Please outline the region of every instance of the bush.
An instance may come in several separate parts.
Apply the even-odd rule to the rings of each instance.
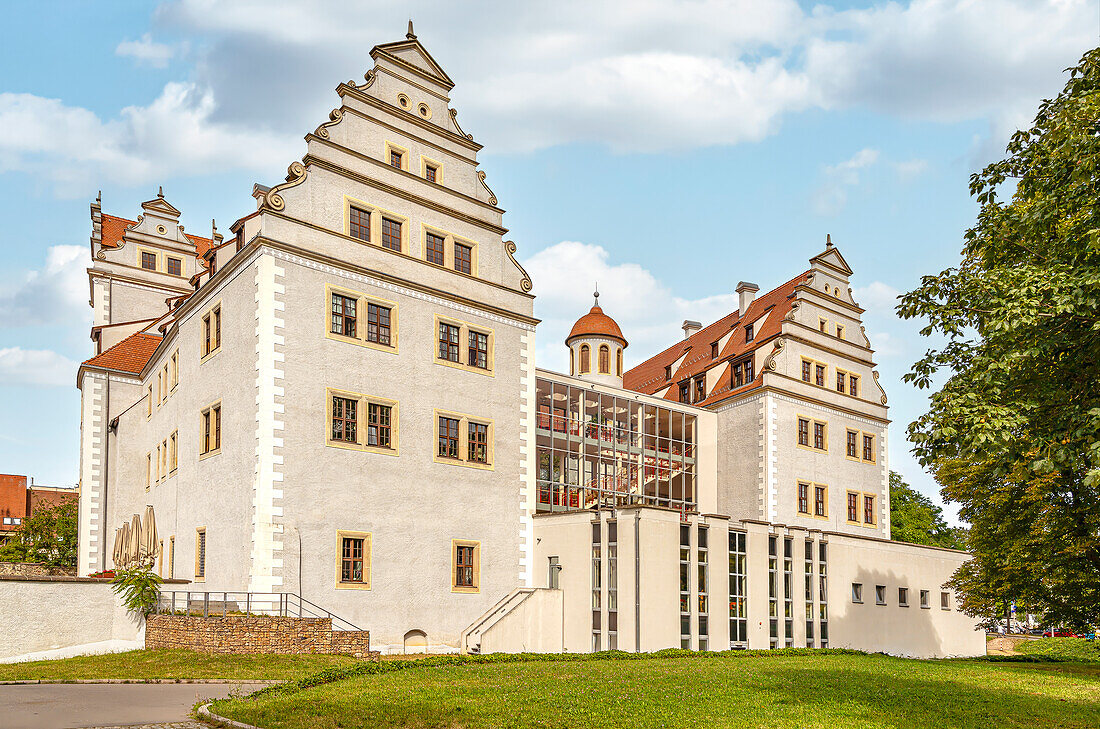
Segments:
[[[161,584],[161,578],[147,566],[124,569],[118,569],[112,582],[112,590],[121,597],[124,606],[131,612],[144,616],[148,615],[156,604],[159,597],[159,588]]]
[[[1038,657],[1066,661],[1077,661],[1100,662],[1100,642],[1077,638],[1043,638],[1038,640],[1024,641],[1017,644],[1016,651],[1031,657]]]

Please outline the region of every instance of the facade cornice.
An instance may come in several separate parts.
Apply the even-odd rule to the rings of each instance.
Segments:
[[[478,163],[474,160],[463,157],[454,151],[423,137],[388,123],[384,120],[370,116],[351,106],[344,105],[340,107],[344,114],[352,114],[362,119],[398,134],[402,135],[434,149],[455,159],[477,167]],[[310,135],[307,134],[306,139],[308,140]]]
[[[748,396],[730,398],[733,402],[726,401],[719,407],[712,408],[716,412],[721,412],[745,404],[769,394],[787,402],[798,404],[805,404],[833,414],[853,417],[869,424],[887,425],[892,421],[887,418],[881,417],[836,405],[815,398],[804,396],[795,396],[772,385],[765,385],[754,390]],[[783,377],[798,382],[802,382],[770,371],[768,375],[774,377]]]
[[[106,380],[119,383],[141,385],[141,380],[137,378],[131,373],[121,371],[82,363],[78,369],[77,378],[77,385],[78,389],[83,388],[81,384],[85,375],[94,379]]]
[[[795,292],[802,292],[812,294],[816,297],[813,302],[825,309],[829,308],[821,303],[828,302],[858,313],[854,318],[858,319],[860,314],[866,311],[857,305],[849,303],[837,298],[830,297],[807,284],[800,284],[795,288]],[[810,300],[807,296],[805,300]]]
[[[332,148],[361,160],[414,180],[420,185],[429,186],[433,190],[443,191],[467,202],[486,208],[502,215],[505,211],[491,204],[460,192],[447,186],[430,182],[417,175],[405,170],[395,168],[378,159],[369,156],[333,141],[330,137],[326,138],[314,133],[305,135],[306,142],[315,142]],[[440,205],[415,195],[417,201],[429,207]],[[379,186],[384,186],[395,191],[400,189],[377,180]],[[310,162],[315,162],[321,159],[311,155],[307,155]],[[333,162],[328,162],[329,165],[337,166]],[[446,208],[448,212],[454,209]]]
[[[517,290],[508,286],[456,271],[447,271],[451,274],[462,277],[475,282],[503,290],[512,293],[534,298],[529,292],[531,289],[530,278],[513,257],[513,261],[521,271],[527,284],[521,283],[521,290]],[[346,234],[283,214],[269,211],[265,211],[265,213],[292,223],[300,225],[361,245],[363,242]],[[377,250],[385,254],[397,256],[405,260],[414,261],[435,270],[439,270],[437,266],[421,259],[381,247],[376,247]],[[504,246],[510,257],[515,250],[515,244],[511,241],[502,241]],[[261,236],[255,236],[254,240]]]
[[[424,120],[415,115],[367,94],[355,87],[342,82],[337,88],[337,93],[342,96],[348,95],[368,105],[391,114],[401,119],[433,133],[437,134],[454,143],[476,152],[480,151],[483,147],[469,138],[448,130]]]
[[[783,336],[792,341],[796,341],[807,345],[819,350],[841,357],[858,362],[872,368],[878,365],[872,359],[865,359],[826,345],[816,342],[811,339],[788,332],[784,332]],[[796,321],[784,321],[784,325],[788,324],[818,334],[822,333],[818,330]],[[874,349],[845,340],[846,343],[860,350],[873,354]]]
[[[377,179],[365,176],[328,160],[308,154],[302,160],[307,165],[317,167],[383,191],[413,203],[439,212],[472,225],[502,236],[507,233],[508,229],[491,222],[470,215],[406,191]]]
[[[159,286],[128,277],[119,275],[102,269],[88,268],[87,272],[92,282],[102,280],[138,289],[150,291],[157,293],[167,293],[173,296],[186,295],[193,293],[193,288],[177,288],[165,286]],[[137,268],[129,265],[113,262],[108,262],[114,265],[122,266],[128,268]]]

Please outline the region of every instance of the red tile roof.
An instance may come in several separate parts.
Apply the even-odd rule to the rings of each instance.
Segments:
[[[116,248],[120,247],[124,232],[129,227],[135,225],[135,221],[107,214],[101,214],[101,231],[102,243],[103,247]],[[185,237],[196,247],[196,255],[200,257],[214,244],[211,239],[185,233]]]
[[[770,310],[768,317],[754,334],[753,342],[745,342],[744,336],[731,336],[717,358],[711,358],[711,345],[738,327],[742,322],[739,312],[735,311],[698,331],[694,334],[624,373],[624,388],[651,395],[669,386],[702,373],[719,363],[723,368],[720,380],[705,401],[696,404],[706,406],[725,400],[733,394],[758,386],[761,380],[761,373],[757,371],[754,381],[735,389],[731,387],[729,361],[760,348],[780,334],[783,317],[790,311],[796,288],[806,281],[808,270],[754,300],[746,312],[745,323],[753,323]],[[664,398],[670,400],[678,400],[678,388],[672,386]],[[671,379],[665,378],[665,368],[676,363],[683,356],[682,361],[671,374]]]
[[[133,334],[101,353],[85,361],[83,365],[136,374],[140,373],[150,359],[162,340],[162,336],[140,331]]]
[[[601,307],[594,305],[591,310],[577,321],[566,339],[566,344],[575,337],[593,335],[610,337],[619,340],[625,348],[627,342],[616,322],[610,317],[604,313]]]

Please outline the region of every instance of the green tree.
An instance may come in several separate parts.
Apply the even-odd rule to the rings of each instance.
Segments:
[[[922,335],[942,338],[905,377],[922,389],[943,382],[930,399],[929,411],[908,427],[916,454],[936,475],[946,499],[960,504],[960,517],[971,524],[967,544],[975,558],[956,573],[953,583],[969,613],[988,618],[993,607],[1014,599],[1037,610],[1051,623],[1081,626],[1100,622],[1100,204],[1100,48],[1086,53],[1057,98],[1042,101],[1032,127],[1013,135],[1004,158],[971,177],[970,189],[980,205],[977,222],[965,235],[961,264],[923,279],[919,287],[903,296],[897,310],[902,317],[925,319]]]
[[[956,549],[965,549],[965,529],[950,527],[943,517],[942,509],[929,498],[918,492],[905,482],[900,474],[890,471],[889,482],[891,540]]]
[[[0,561],[11,562],[39,562],[51,567],[75,569],[77,564],[78,542],[77,524],[78,506],[75,502],[67,502],[51,508],[37,510],[29,517],[25,518],[7,542],[0,549]]]

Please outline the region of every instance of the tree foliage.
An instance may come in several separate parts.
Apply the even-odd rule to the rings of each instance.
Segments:
[[[927,389],[946,375],[942,388],[931,396],[929,411],[909,426],[909,436],[922,463],[932,468],[948,500],[960,503],[960,516],[971,524],[968,544],[975,558],[956,574],[953,583],[962,596],[964,610],[987,617],[1011,599],[1029,605],[1051,622],[1080,626],[1100,622],[1100,206],[1100,48],[1087,52],[1056,99],[1042,101],[1032,127],[1013,135],[1004,158],[971,177],[970,190],[981,206],[976,224],[966,232],[960,265],[922,279],[920,286],[902,297],[898,310],[901,317],[925,319],[922,334],[942,337],[944,343],[917,361],[905,379]]]
[[[117,569],[111,584],[113,591],[120,596],[123,605],[129,611],[144,616],[150,613],[157,602],[161,583],[161,579],[149,566],[141,566],[125,569]]]
[[[950,527],[943,517],[942,509],[930,499],[917,491],[904,481],[900,474],[890,471],[889,483],[891,540],[956,549],[965,549],[965,529]]]
[[[78,527],[77,523],[78,507],[77,502],[67,502],[51,508],[37,510],[30,516],[25,518],[6,543],[0,547],[0,562],[31,562],[42,563],[50,567],[76,569],[78,549]]]

